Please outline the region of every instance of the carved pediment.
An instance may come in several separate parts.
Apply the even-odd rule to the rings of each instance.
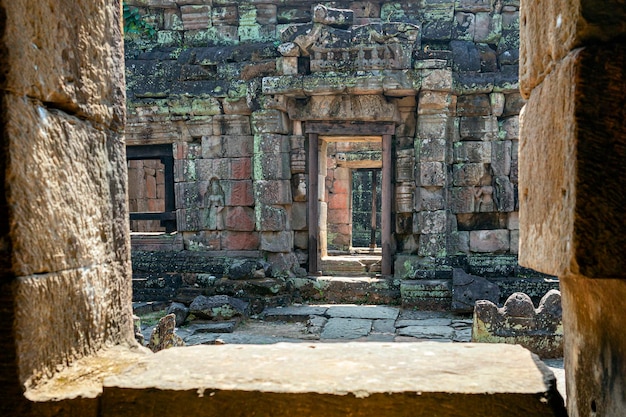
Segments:
[[[326,71],[333,71],[403,69],[410,69],[413,51],[419,47],[420,35],[420,28],[416,25],[401,22],[375,23],[359,26],[351,26],[351,10],[334,9],[319,5],[314,8],[312,24],[290,27],[284,30],[283,39],[290,40],[291,45],[284,45],[278,50],[288,52],[292,57],[294,53],[294,44],[298,49],[298,56],[310,56],[311,72]]]

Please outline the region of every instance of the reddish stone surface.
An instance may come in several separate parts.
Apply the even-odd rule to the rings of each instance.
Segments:
[[[349,224],[330,224],[329,223],[328,228],[330,232],[335,233],[342,235],[348,236],[351,232],[351,228]]]
[[[504,229],[500,229],[496,230],[488,230],[470,231],[470,250],[473,252],[501,252],[509,250],[509,231]]]
[[[231,163],[230,170],[230,175],[232,179],[251,179],[251,158],[230,158]]]
[[[156,178],[153,176],[146,176],[146,190],[147,198],[151,199],[156,198]]]
[[[226,215],[225,224],[227,230],[240,231],[253,231],[255,227],[254,209],[247,207],[228,207]]]
[[[340,194],[345,194],[349,193],[350,189],[350,185],[348,180],[340,180],[336,178],[335,179],[332,183],[332,189],[333,193]]]
[[[227,231],[222,233],[222,250],[258,250],[260,241],[258,233],[242,232]]]
[[[284,208],[280,207],[266,206],[260,206],[261,213],[259,221],[259,231],[284,231],[287,227],[287,214]],[[259,210],[259,207],[256,208]]]
[[[351,222],[350,214],[348,210],[340,209],[329,209],[327,216],[327,223],[342,223],[347,224]]]
[[[331,209],[348,209],[349,205],[349,194],[345,193],[340,194],[334,193],[329,193],[328,206]]]
[[[222,181],[222,184],[225,195],[225,201],[227,206],[251,206],[254,204],[252,180],[237,180],[235,181]]]
[[[161,212],[165,211],[165,204],[164,200],[154,199],[149,199],[148,202],[148,211],[153,212]]]

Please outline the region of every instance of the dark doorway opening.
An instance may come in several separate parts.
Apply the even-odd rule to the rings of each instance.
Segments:
[[[358,169],[353,171],[352,176],[352,247],[356,250],[363,248],[374,249],[381,246],[381,213],[380,209],[381,195],[381,169]]]

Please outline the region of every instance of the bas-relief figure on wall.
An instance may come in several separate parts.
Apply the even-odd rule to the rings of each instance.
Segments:
[[[224,227],[224,212],[225,200],[224,193],[218,179],[213,177],[210,181],[203,198],[204,216],[204,227],[209,230],[222,230]]]

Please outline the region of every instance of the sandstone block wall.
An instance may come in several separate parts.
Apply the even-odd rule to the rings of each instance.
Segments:
[[[623,114],[626,90],[625,49],[623,45],[625,13],[622,3],[593,1],[551,2],[546,8],[530,1],[521,3],[521,90],[528,103],[521,119],[520,168],[520,225],[520,260],[524,265],[559,276],[562,290],[565,361],[569,416],[608,416],[623,413],[626,402],[624,395],[626,368],[626,338],[622,330],[626,289],[622,251],[625,247],[623,209],[626,197],[622,191],[624,184],[624,145],[626,141],[626,124]]]
[[[519,269],[508,261],[518,253],[518,116],[524,101],[518,92],[519,2],[444,1],[440,2],[347,1],[314,3],[298,1],[232,2],[131,0],[125,5],[140,14],[139,28],[126,35],[126,66],[129,118],[127,128],[127,145],[172,143],[176,160],[176,214],[186,251],[199,251],[210,257],[231,256],[286,255],[291,259],[285,266],[291,271],[307,262],[306,186],[307,178],[305,138],[306,121],[391,121],[396,125],[393,149],[394,172],[393,235],[396,256],[395,275],[407,278],[421,277],[418,271],[444,269],[451,275],[451,264],[467,266],[470,258],[492,257],[505,259],[504,274],[495,267],[482,272],[513,277]],[[336,210],[335,201],[322,201],[321,234],[344,245],[347,239],[336,236],[349,225]],[[218,227],[208,225],[207,190],[211,181],[219,183],[216,193],[224,199]],[[144,254],[136,252],[136,259],[146,259]]]
[[[19,391],[13,399],[22,398],[23,392],[74,361],[113,344],[132,343],[131,295],[125,153],[123,135],[125,99],[120,1],[102,1],[49,2],[0,1],[2,35],[0,43],[3,73],[1,84],[2,151],[1,244],[2,350],[2,384]],[[1,406],[3,415],[14,415],[10,393]]]

